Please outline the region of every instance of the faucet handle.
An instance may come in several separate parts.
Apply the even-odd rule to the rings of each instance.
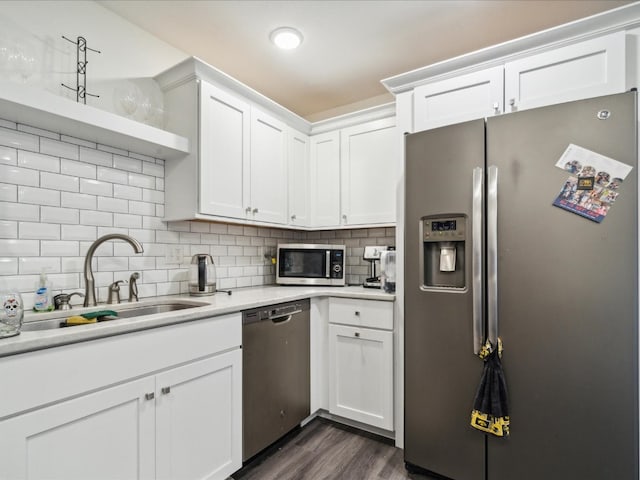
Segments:
[[[129,302],[136,301],[137,303],[138,299],[138,292],[137,281],[140,277],[140,276],[139,272],[135,272],[130,276],[129,283]]]
[[[109,286],[107,304],[120,304],[120,288],[119,283],[127,283],[123,280],[119,280],[114,282]]]
[[[84,298],[84,294],[80,292],[73,292],[70,294],[62,293],[54,296],[54,304],[56,310],[68,310],[72,308],[70,304],[70,300],[73,295],[77,295]]]

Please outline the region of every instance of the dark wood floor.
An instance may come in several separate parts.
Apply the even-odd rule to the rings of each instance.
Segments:
[[[421,480],[430,478],[425,476],[407,473],[404,467],[403,452],[384,439],[319,418],[317,418],[303,428],[297,430],[255,458],[241,470],[231,477],[235,480],[401,480],[407,479]]]

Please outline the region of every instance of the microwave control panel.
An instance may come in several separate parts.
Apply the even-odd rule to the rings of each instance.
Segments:
[[[343,278],[344,270],[344,254],[343,250],[330,250],[330,273],[329,271],[330,278]]]

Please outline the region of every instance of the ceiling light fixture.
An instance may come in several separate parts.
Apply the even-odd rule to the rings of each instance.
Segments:
[[[270,39],[276,46],[282,49],[289,50],[297,48],[302,42],[303,36],[298,30],[290,27],[279,27],[271,32]]]

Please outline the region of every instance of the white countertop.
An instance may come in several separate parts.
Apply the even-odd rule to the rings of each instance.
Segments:
[[[196,297],[186,295],[146,298],[135,304],[136,306],[153,305],[160,303],[183,302],[205,303],[205,306],[132,318],[126,318],[85,325],[37,331],[23,331],[17,336],[0,339],[0,357],[90,340],[173,324],[237,312],[261,306],[314,297],[341,297],[371,300],[394,301],[395,295],[385,293],[381,290],[365,288],[361,286],[334,287],[274,286],[253,287],[234,289],[230,295],[221,291],[212,296]],[[42,313],[27,312],[24,319],[25,323],[42,320],[67,317],[93,311],[112,309],[113,305],[98,304],[98,306],[85,308],[74,306],[71,310]],[[126,307],[129,302],[124,302],[118,307]]]

